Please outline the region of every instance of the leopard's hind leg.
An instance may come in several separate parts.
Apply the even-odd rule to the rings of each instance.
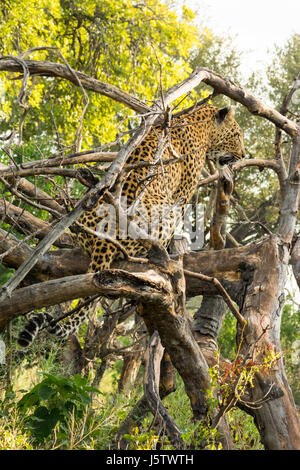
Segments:
[[[87,320],[94,307],[93,303],[84,306],[67,320],[56,323],[54,317],[48,313],[39,313],[30,318],[23,329],[20,333],[18,339],[18,344],[25,348],[29,347],[42,329],[46,329],[49,333],[61,338],[64,339],[68,338],[71,334],[75,334],[83,323]],[[94,273],[101,270],[108,269],[117,250],[114,244],[105,240],[98,240],[95,245],[88,271],[90,273]],[[82,302],[84,305],[89,298],[84,298]]]

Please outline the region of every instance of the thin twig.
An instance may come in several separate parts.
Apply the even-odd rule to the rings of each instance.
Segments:
[[[199,273],[197,273],[184,269],[184,274],[188,275],[189,276],[197,278],[207,282],[213,283],[219,291],[235,317],[240,325],[244,326],[247,322],[245,318],[243,317],[235,306],[232,299],[231,298],[218,279],[213,277],[204,275]]]
[[[140,257],[136,257],[129,255],[123,245],[114,238],[103,232],[93,230],[90,228],[76,221],[76,225],[77,225],[85,231],[90,234],[94,236],[95,236],[101,240],[105,240],[115,245],[118,249],[123,254],[125,259],[129,262],[142,263],[149,263],[148,259]]]
[[[28,204],[40,210],[44,210],[49,212],[58,219],[61,218],[62,214],[47,206],[40,204],[35,203],[34,201],[30,199],[25,196],[19,191],[10,185],[9,182],[0,176],[0,181],[9,189],[11,193],[18,197],[20,199],[21,199]]]

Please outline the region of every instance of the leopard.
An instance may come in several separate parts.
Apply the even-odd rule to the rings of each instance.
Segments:
[[[158,223],[150,225],[152,229],[150,238],[158,240],[166,250],[172,239],[177,222],[172,208],[189,203],[197,188],[206,161],[211,160],[218,165],[228,165],[245,157],[245,149],[242,129],[236,120],[232,107],[219,108],[211,103],[194,106],[189,112],[180,112],[172,117],[167,127],[162,124],[154,125],[146,136],[129,157],[126,164],[128,170],[119,187],[119,200],[124,200],[125,212],[129,213],[138,201],[139,213],[138,226],[142,233],[147,232],[150,214]],[[124,250],[128,255],[136,257],[145,257],[149,248],[138,236],[132,237],[120,226],[120,222],[115,220],[113,206],[102,199],[92,209],[83,213],[77,220],[76,242],[90,257],[89,273],[96,273],[110,268],[113,261],[124,257]],[[66,321],[55,323],[50,313],[36,314],[30,319],[19,335],[18,342],[21,347],[29,347],[40,330],[45,329],[50,333],[64,339],[77,332],[81,324],[88,319],[90,312],[89,307],[84,307]],[[172,222],[165,223],[166,217],[160,218],[162,207],[168,207]],[[136,215],[131,216],[131,222],[137,219]]]

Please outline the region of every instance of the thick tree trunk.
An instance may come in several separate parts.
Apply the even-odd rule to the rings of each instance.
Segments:
[[[115,440],[117,448],[124,449],[128,449],[128,441],[123,436],[126,434],[132,434],[134,428],[140,425],[143,419],[150,411],[145,393],[142,398],[138,401],[122,423],[116,435]],[[176,390],[176,377],[175,370],[168,355],[165,351],[160,366],[160,372],[159,395],[161,400]]]
[[[176,301],[176,314],[168,301],[160,302],[161,296],[165,299],[166,293],[173,291],[168,281],[161,282],[154,271],[149,271],[150,265],[137,265],[123,261],[117,265],[136,272],[139,268],[140,287],[132,277],[133,285],[129,288],[125,283],[131,283],[131,278],[123,271],[116,270],[112,275],[101,273],[104,282],[95,282],[95,277],[91,274],[62,279],[67,289],[56,289],[62,280],[50,281],[16,290],[11,297],[0,304],[0,314],[2,324],[21,313],[40,306],[47,301],[49,305],[57,303],[57,295],[67,294],[70,288],[70,298],[96,294],[122,296],[138,299],[143,303],[143,317],[150,331],[158,330],[162,343],[171,357],[173,363],[183,378],[189,395],[196,418],[203,418],[207,410],[207,405],[199,390],[203,390],[210,386],[206,362],[195,341],[191,336],[189,324],[183,312],[184,302],[184,282],[176,295],[181,301]],[[244,340],[242,351],[246,351],[249,345],[258,341],[256,346],[261,348],[261,354],[266,353],[270,350],[280,351],[280,316],[284,298],[282,293],[285,286],[288,255],[288,249],[280,243],[280,238],[272,237],[259,243],[233,249],[185,254],[183,258],[184,264],[188,271],[201,272],[218,278],[238,304],[243,306],[242,313],[248,322],[243,334]],[[252,400],[262,399],[268,392],[270,385],[274,384],[267,398],[259,409],[249,411],[254,415],[266,449],[300,449],[300,433],[299,422],[290,389],[287,382],[282,358],[275,369],[268,374],[259,374],[256,385],[252,392]],[[215,295],[219,293],[213,284],[186,274],[186,291],[189,296],[204,294]],[[150,290],[144,286],[143,276],[149,280]],[[59,298],[61,302],[69,299]],[[119,273],[122,275],[118,284]]]
[[[286,250],[281,246],[277,237],[271,237],[258,246],[257,259],[252,282],[247,291],[242,312],[247,321],[243,335],[244,339],[241,350],[244,353],[250,345],[256,342],[256,349],[259,351],[256,358],[258,360],[272,350],[276,352],[281,351],[280,342],[280,332],[281,312],[284,302],[283,292],[286,281],[287,265],[288,259]],[[255,386],[250,392],[254,402],[265,396],[266,400],[259,408],[251,410],[266,449],[273,450],[291,450],[300,449],[300,425],[295,405],[285,373],[283,359],[281,357],[276,366],[267,373],[262,372],[258,374]]]
[[[151,338],[145,354],[144,390],[148,405],[152,412],[159,435],[165,430],[168,436],[170,441],[176,449],[184,449],[185,447],[184,441],[182,440],[180,430],[161,401],[159,393],[160,369],[160,364],[164,353],[164,349],[161,344],[160,338],[156,330]]]

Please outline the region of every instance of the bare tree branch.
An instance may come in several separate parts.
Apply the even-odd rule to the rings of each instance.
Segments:
[[[93,207],[98,201],[103,194],[105,189],[110,189],[116,181],[125,164],[128,157],[148,133],[153,125],[157,120],[157,114],[162,107],[162,102],[160,98],[152,107],[150,115],[146,117],[143,124],[121,149],[116,158],[101,181],[84,196],[74,210],[61,219],[53,228],[49,234],[43,239],[36,249],[34,255],[30,256],[18,270],[0,290],[0,299],[10,294],[20,283],[42,255],[46,252],[58,237],[89,207]],[[168,106],[171,102],[192,89],[200,83],[205,74],[203,72],[191,73],[193,74],[185,80],[168,91],[164,97],[165,106]],[[0,59],[0,66],[4,63]]]
[[[164,105],[167,107],[170,103],[197,86],[201,80],[213,87],[216,93],[221,93],[244,105],[252,114],[264,117],[272,122],[292,137],[296,136],[299,131],[298,125],[264,103],[259,99],[246,90],[227,79],[206,68],[196,68],[192,74],[188,78],[184,87],[177,85],[167,92],[164,98]],[[51,62],[43,61],[23,60],[27,68],[31,75],[37,75],[59,77],[66,79],[78,86],[77,77],[84,88],[109,97],[124,104],[139,113],[148,113],[153,111],[150,107],[146,105],[140,100],[129,95],[116,87],[92,78],[80,72],[76,71],[77,79],[68,69],[65,65]],[[23,72],[22,65],[18,63],[11,57],[2,57],[0,61],[0,71]],[[172,95],[171,102],[168,98]],[[199,76],[202,76],[199,82]],[[160,109],[163,110],[163,104]]]
[[[152,336],[145,354],[144,390],[145,395],[150,409],[154,416],[154,421],[158,421],[161,431],[167,430],[166,431],[171,443],[175,446],[176,449],[183,449],[184,445],[179,428],[178,427],[162,403],[159,394],[160,364],[165,349],[162,347],[158,333],[155,331]]]
[[[256,166],[260,169],[268,168],[274,170],[280,179],[284,178],[281,172],[281,168],[277,160],[257,159],[246,159],[233,163],[231,166],[231,171],[236,172],[249,167]],[[214,173],[199,181],[198,186],[202,186],[217,181],[220,172],[216,171]]]
[[[31,213],[12,204],[7,204],[2,200],[0,200],[0,215],[6,222],[11,224],[17,230],[21,233],[32,235],[32,236],[41,240],[45,238],[50,232],[52,228],[48,223],[44,221],[39,218],[32,215]],[[62,247],[68,247],[73,246],[73,241],[71,235],[62,233],[53,243],[57,246]]]
[[[38,75],[50,77],[58,77],[66,79],[73,83],[74,85],[79,86],[78,79],[79,79],[82,86],[87,90],[99,93],[123,104],[124,104],[135,111],[142,114],[150,112],[150,107],[137,98],[131,96],[113,85],[108,84],[95,79],[81,72],[77,71],[76,72],[77,77],[70,71],[66,65],[45,61],[23,60],[22,64],[16,62],[13,57],[8,57],[6,56],[0,59],[0,71],[20,72],[23,73],[23,69],[22,65],[24,62],[32,77]]]
[[[21,192],[25,194],[34,200],[41,201],[46,206],[63,215],[65,211],[58,203],[45,192],[29,181],[24,178],[20,178],[17,182],[18,188]],[[15,175],[18,175],[18,171],[22,171],[8,166],[0,163],[0,176],[5,177],[13,185]]]
[[[60,166],[65,166],[73,164],[97,162],[109,163],[113,161],[117,155],[117,152],[86,152],[88,153],[81,152],[83,153],[75,156],[73,155],[33,161],[24,163],[17,168],[14,166],[7,166],[0,163],[0,175],[4,177],[23,176],[29,176],[35,173],[29,170],[32,170],[38,169],[40,171],[44,169],[49,168]]]

